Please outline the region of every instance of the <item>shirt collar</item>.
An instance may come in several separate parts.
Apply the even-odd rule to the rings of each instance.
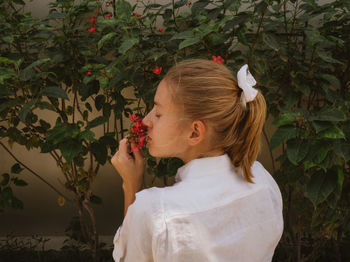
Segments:
[[[175,178],[176,182],[182,181],[187,179],[198,178],[205,176],[212,175],[218,172],[222,172],[227,171],[234,172],[233,166],[229,157],[227,153],[219,156],[200,158],[194,159],[190,161],[178,169]]]

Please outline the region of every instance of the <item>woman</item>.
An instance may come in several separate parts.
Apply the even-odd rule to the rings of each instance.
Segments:
[[[181,62],[170,69],[160,83],[155,94],[153,110],[143,119],[143,123],[148,129],[149,153],[155,157],[178,157],[186,163],[177,172],[174,185],[170,187],[142,189],[144,166],[144,157],[142,152],[134,152],[135,159],[129,157],[127,139],[120,141],[119,151],[112,157],[112,163],[122,178],[125,198],[125,215],[123,223],[118,229],[113,240],[114,246],[113,255],[114,261],[128,261],[201,262],[208,261],[267,262],[272,260],[273,254],[283,232],[282,200],[280,191],[276,183],[269,173],[256,159],[260,149],[260,137],[266,116],[266,105],[263,95],[253,86],[257,83],[244,65],[237,74],[238,83],[226,66],[208,60],[196,59]]]

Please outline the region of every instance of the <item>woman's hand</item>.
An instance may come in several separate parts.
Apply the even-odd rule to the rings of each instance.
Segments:
[[[137,192],[141,190],[143,186],[143,177],[145,169],[145,158],[143,153],[141,149],[138,151],[133,151],[134,159],[129,153],[131,149],[128,141],[126,137],[119,142],[119,148],[117,152],[112,156],[111,162],[114,167],[122,178],[123,182],[123,188],[125,187],[133,191]],[[133,143],[130,144],[133,149],[136,145]]]

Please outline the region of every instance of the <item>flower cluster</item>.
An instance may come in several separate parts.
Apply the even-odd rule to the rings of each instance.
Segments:
[[[140,17],[141,15],[137,13],[132,13],[132,16]]]
[[[299,112],[298,115],[299,117],[293,116],[292,119],[293,121],[304,122],[305,122],[305,119],[302,117],[299,116],[301,116]],[[291,111],[295,114],[297,112],[294,110]]]
[[[113,14],[109,13],[107,14],[106,15],[107,19],[108,18],[112,17],[112,15]]]
[[[188,6],[192,4],[192,2],[191,1],[187,1],[185,5]]]
[[[96,19],[93,15],[90,19],[91,24],[92,22],[91,28],[90,28],[87,30],[91,33],[95,32],[95,30],[94,23]]]
[[[113,1],[107,1],[105,6],[107,7],[111,6],[109,5],[113,3]]]
[[[130,153],[134,151],[137,151],[144,146],[146,146],[147,142],[146,136],[147,134],[147,126],[144,126],[142,123],[143,118],[142,118],[133,114],[128,118],[135,123],[131,128],[131,130],[128,135],[128,140],[131,145],[131,141],[137,145],[135,147],[131,149]]]
[[[222,56],[219,56],[215,57],[217,56],[212,56],[212,61],[213,61],[219,64],[223,64],[224,63],[224,59],[222,58],[220,57]]]
[[[162,67],[155,66],[154,70],[153,68],[153,73],[157,74],[158,75],[161,73],[162,69]]]
[[[158,31],[158,32],[162,32],[163,30],[163,28],[159,28]]]

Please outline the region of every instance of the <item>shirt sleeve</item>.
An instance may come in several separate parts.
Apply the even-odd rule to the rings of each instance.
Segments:
[[[127,213],[122,224],[117,230],[113,240],[114,247],[112,255],[115,262],[130,262],[134,261],[143,262],[154,261],[155,252],[157,248],[158,238],[158,234],[160,227],[158,218],[160,217],[161,211],[159,207],[157,199],[152,199],[152,195],[150,189],[144,189],[136,194],[136,199],[128,208]]]

